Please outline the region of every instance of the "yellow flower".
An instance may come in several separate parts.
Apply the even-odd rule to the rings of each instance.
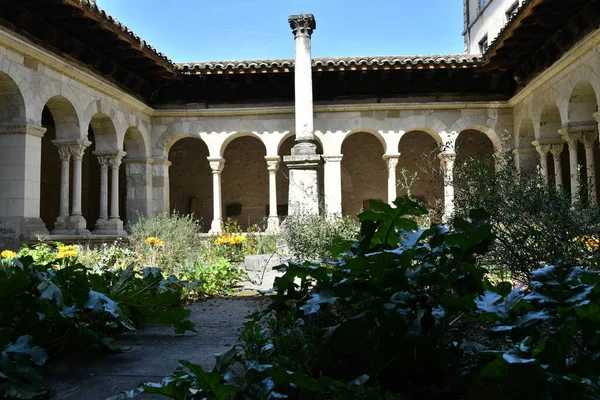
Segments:
[[[12,259],[17,258],[17,254],[14,252],[9,250],[5,250],[1,252],[1,255],[2,259]]]
[[[68,246],[60,246],[58,249],[58,256],[56,256],[60,259],[69,258],[74,258],[78,256],[78,250],[76,246],[70,245]]]
[[[600,241],[597,237],[589,236],[582,236],[578,238],[577,237],[577,242],[586,246],[588,250],[597,250],[600,246]]]
[[[156,237],[149,237],[145,239],[145,242],[152,245],[153,246],[158,247],[162,247],[164,246],[164,242],[160,239]]]

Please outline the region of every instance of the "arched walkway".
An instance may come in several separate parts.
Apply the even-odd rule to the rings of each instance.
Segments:
[[[345,139],[342,145],[342,153],[343,157],[341,162],[342,172],[342,213],[354,217],[363,210],[367,208],[369,200],[377,200],[385,202],[387,198],[387,171],[386,164],[382,157],[385,152],[380,140],[370,133],[359,132],[351,135]]]
[[[230,218],[234,220],[245,230],[254,225],[260,225],[262,229],[266,229],[266,224],[269,211],[269,178],[266,160],[266,149],[262,141],[252,136],[242,136],[234,139],[228,143],[223,154],[225,161],[222,177],[222,190],[223,220]]]
[[[169,181],[170,211],[175,211],[182,214],[193,214],[202,232],[208,232],[213,218],[213,206],[212,173],[208,160],[209,154],[208,146],[199,138],[188,137],[179,140],[170,147],[168,159],[171,163],[169,170]]]
[[[429,134],[423,131],[412,131],[404,134],[400,140],[398,149],[399,155],[396,176],[398,182],[397,189],[397,195],[405,195],[410,192],[411,197],[434,208],[439,202],[443,202],[443,174],[441,169],[439,156],[440,151],[438,142]]]

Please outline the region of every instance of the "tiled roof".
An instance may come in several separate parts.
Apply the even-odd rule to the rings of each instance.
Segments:
[[[313,58],[313,68],[326,70],[381,69],[388,69],[431,68],[439,67],[462,68],[481,66],[481,55],[466,55],[404,56],[379,56],[355,57]],[[270,60],[254,60],[220,61],[185,63],[175,63],[177,70],[186,73],[217,73],[225,71],[280,70],[288,70],[294,67],[294,59],[272,59]]]
[[[109,23],[128,36],[140,45],[140,50],[146,49],[153,53],[160,58],[172,66],[173,66],[173,63],[167,56],[148,44],[148,43],[132,31],[125,25],[105,12],[105,11],[96,4],[96,0],[74,0],[74,2],[80,4],[83,9],[88,9]]]

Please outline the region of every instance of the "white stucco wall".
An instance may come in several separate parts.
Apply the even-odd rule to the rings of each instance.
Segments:
[[[487,0],[484,6],[480,7],[480,0],[467,0],[469,9],[468,14],[469,18],[467,28],[465,33],[466,37],[465,43],[466,47],[465,51],[469,54],[480,54],[479,42],[487,35],[488,40],[488,44],[491,44],[508,21],[506,13],[517,1],[520,5],[524,0]]]

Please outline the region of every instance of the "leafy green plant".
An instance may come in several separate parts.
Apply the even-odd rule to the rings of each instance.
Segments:
[[[357,239],[359,230],[358,223],[349,217],[338,215],[327,216],[323,215],[301,214],[287,217],[282,227],[280,239],[281,239],[283,256],[296,260],[315,260],[324,263],[334,258],[330,250],[333,243],[340,241],[348,240],[353,241]]]
[[[181,279],[186,279],[189,283],[188,288],[195,292],[200,296],[214,296],[222,294],[231,294],[232,289],[235,285],[246,277],[245,271],[232,265],[230,261],[224,258],[213,258],[213,259],[201,261],[190,267],[183,267],[181,273]]]
[[[165,273],[177,275],[181,266],[192,264],[203,250],[198,237],[198,230],[195,218],[190,215],[184,215],[174,212],[172,215],[160,214],[152,218],[140,217],[137,223],[130,227],[131,234],[130,239],[135,251],[141,254],[143,258],[143,265],[160,267]],[[147,243],[146,239],[151,237],[160,239],[165,244],[157,249],[153,244]]]
[[[487,291],[475,301],[483,320],[491,321],[490,334],[505,340],[493,340],[487,347],[479,344],[477,355],[482,368],[480,374],[484,381],[495,383],[496,398],[507,398],[517,390],[521,396],[532,399],[596,399],[600,397],[600,384],[597,373],[600,366],[600,345],[597,334],[600,323],[600,273],[560,264],[533,271],[531,285],[510,290],[505,286],[499,286],[493,291]],[[497,343],[509,343],[499,347]]]
[[[11,387],[10,392],[11,396],[27,398],[40,391],[39,384],[34,368],[45,361],[44,353],[54,357],[68,351],[79,350],[94,352],[103,349],[114,351],[125,350],[114,339],[115,335],[125,330],[135,330],[138,325],[148,321],[174,327],[176,334],[195,329],[187,318],[191,312],[180,306],[184,288],[183,284],[173,277],[164,279],[159,268],[136,269],[133,265],[125,269],[93,273],[77,261],[77,247],[67,246],[54,256],[56,260],[49,264],[36,263],[32,257],[12,258],[0,262],[0,340],[0,379],[7,379]]]
[[[491,221],[495,223],[495,232],[497,239],[489,252],[483,255],[480,261],[492,271],[500,275],[507,275],[518,281],[524,282],[530,279],[532,270],[559,262],[565,262],[591,269],[600,269],[600,248],[598,240],[600,229],[600,209],[597,205],[580,202],[572,204],[570,195],[560,188],[554,188],[547,185],[544,178],[536,174],[520,174],[516,168],[512,154],[507,152],[495,165],[488,160],[474,159],[467,160],[462,164],[457,163],[455,177],[456,197],[455,202],[458,215],[466,215],[473,208],[485,208],[490,214]]]

